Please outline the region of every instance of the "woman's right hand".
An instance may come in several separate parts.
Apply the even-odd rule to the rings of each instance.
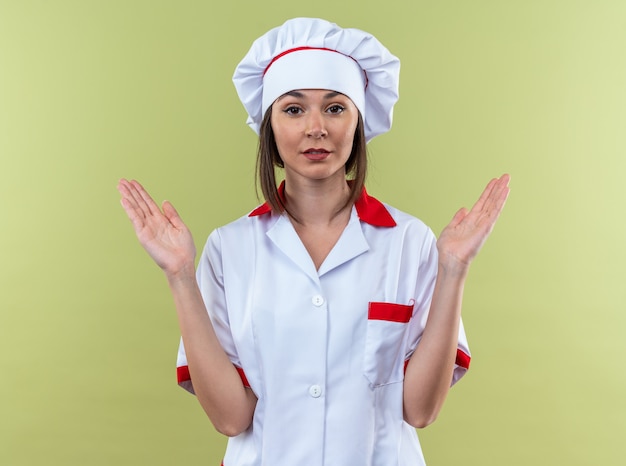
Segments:
[[[181,219],[176,210],[168,200],[162,203],[162,211],[138,181],[121,179],[117,187],[122,197],[121,203],[133,226],[140,243],[161,269],[171,278],[175,277],[181,274],[193,274],[195,269],[195,261],[196,249],[191,233]]]

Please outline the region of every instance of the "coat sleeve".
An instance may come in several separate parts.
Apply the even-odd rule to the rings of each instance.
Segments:
[[[204,248],[199,261],[196,275],[200,291],[218,339],[222,347],[237,369],[245,385],[249,386],[242,370],[230,327],[227,305],[224,289],[221,244],[219,230],[215,230],[210,235]],[[193,394],[193,384],[189,372],[184,345],[181,337],[178,351],[177,362],[177,381],[180,386]]]
[[[405,361],[407,362],[419,343],[425,327],[432,299],[438,268],[438,255],[435,236],[429,228],[419,251],[419,262],[414,296],[415,300],[413,313],[407,333],[407,351],[405,355]],[[455,366],[451,384],[453,385],[468,371],[471,357],[462,320],[460,321]]]

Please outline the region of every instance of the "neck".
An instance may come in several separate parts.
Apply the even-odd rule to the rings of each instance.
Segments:
[[[286,205],[293,219],[298,223],[304,225],[329,225],[349,214],[351,206],[346,204],[350,194],[350,189],[344,177],[340,179],[312,180],[302,182],[286,179],[285,190]]]

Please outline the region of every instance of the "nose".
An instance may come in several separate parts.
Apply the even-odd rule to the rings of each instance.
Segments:
[[[307,121],[306,133],[308,137],[316,139],[320,139],[326,137],[328,133],[325,126],[325,122],[323,116],[320,112],[311,112]]]

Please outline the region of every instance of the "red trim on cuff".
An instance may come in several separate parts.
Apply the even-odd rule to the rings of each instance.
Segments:
[[[242,368],[235,366],[236,369],[245,387],[251,388],[250,384]]]
[[[457,365],[466,369],[469,369],[471,358],[468,354],[459,349],[457,349],[456,358],[456,362],[455,360],[456,365]]]
[[[185,382],[191,381],[190,373],[188,366],[184,365],[186,366],[181,366],[177,367],[177,380],[178,384]],[[251,388],[246,376],[242,368],[235,366],[236,369],[245,387]]]
[[[457,349],[455,364],[467,370],[470,364],[471,358],[470,356],[459,349]],[[404,372],[405,374],[410,360],[410,358],[404,361]]]
[[[188,366],[184,365],[186,366],[181,366],[177,367],[177,378],[178,384],[188,381],[192,380],[191,379]]]

